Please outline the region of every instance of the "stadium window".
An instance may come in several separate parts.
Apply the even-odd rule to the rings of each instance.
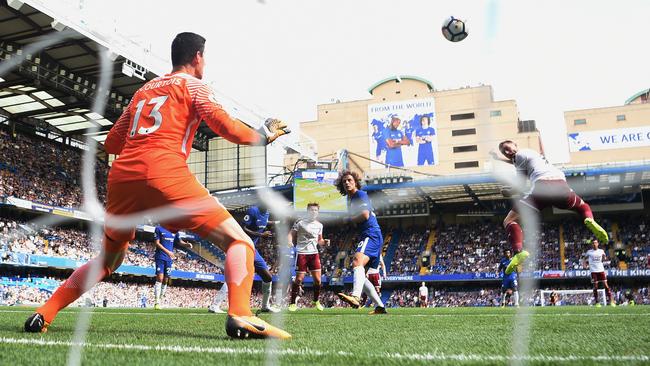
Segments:
[[[455,169],[470,168],[480,167],[479,166],[479,162],[477,161],[469,161],[467,162],[461,162],[455,163]]]
[[[476,134],[476,129],[474,128],[468,128],[470,129],[466,129],[452,130],[452,136],[474,135]]]
[[[502,115],[501,110],[492,110],[494,111],[490,111],[490,117],[498,117]]]
[[[586,119],[575,119],[574,121],[574,125],[582,125],[586,124]]]
[[[454,146],[453,148],[453,152],[456,153],[468,152],[477,151],[477,145],[468,145],[464,146]]]
[[[624,121],[626,120],[626,116],[623,114],[621,115],[617,115],[616,118],[617,121]]]
[[[396,94],[400,94],[402,92],[398,90],[397,92],[396,90]]]
[[[518,121],[518,132],[520,133],[533,132],[537,131],[536,127],[535,120],[527,120],[521,121],[522,120]]]
[[[449,117],[451,117],[451,121],[460,120],[470,119],[474,119],[475,117],[474,113],[472,112],[473,113],[454,114]]]

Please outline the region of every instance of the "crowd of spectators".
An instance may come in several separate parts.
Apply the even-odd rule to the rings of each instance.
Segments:
[[[12,196],[40,203],[64,207],[79,207],[82,203],[80,176],[84,150],[36,136],[12,134],[0,128],[0,198]],[[498,221],[463,224],[440,225],[436,230],[436,241],[433,246],[432,265],[428,268],[431,273],[446,274],[495,271],[504,249],[509,247],[505,232]],[[594,235],[582,224],[573,217],[558,224],[541,223],[539,235],[539,255],[534,269],[549,270],[561,269],[559,230],[561,226],[564,235],[565,269],[584,269],[582,257]],[[84,232],[72,229],[53,229],[37,230],[24,236],[11,238],[4,234],[4,249],[16,253],[54,255],[85,261],[97,253]],[[620,268],[619,263],[624,261],[629,269],[650,268],[650,236],[647,224],[649,217],[619,220],[618,241],[600,245],[606,249],[620,249],[618,256],[612,256],[612,268]],[[322,273],[329,276],[337,273],[348,275],[350,256],[354,254],[355,244],[349,228],[326,228],[324,234],[333,243],[328,247],[321,248]],[[431,228],[416,228],[404,229],[390,267],[390,274],[407,275],[419,272],[419,258]],[[146,243],[135,242],[126,259],[126,263],[143,266],[151,266],[151,247]],[[274,239],[263,239],[257,247],[271,266],[272,272],[277,273],[277,245]],[[198,269],[207,272],[220,271],[212,265],[191,255],[177,262],[176,268],[186,270]],[[96,186],[100,201],[104,201],[106,190],[107,163],[97,159],[95,166]],[[611,234],[612,225],[607,219],[598,220]],[[0,232],[7,228],[0,219]]]
[[[473,307],[496,306],[500,305],[500,291],[497,289],[484,289],[465,291],[452,291],[438,289],[434,290],[430,290],[427,302],[427,307]],[[418,289],[399,289],[393,291],[387,303],[387,307],[417,307],[421,306]]]
[[[121,282],[117,283],[109,282],[101,282],[76,302],[73,306],[78,305],[82,306],[90,303],[96,306],[104,306],[105,301],[107,307],[152,307],[154,302],[153,289],[153,284],[137,284]],[[190,287],[168,286],[162,301],[164,307],[181,308],[207,308],[212,302],[217,290],[200,287]]]
[[[485,223],[457,224],[444,226],[438,229],[436,240],[433,246],[435,257],[430,268],[430,272],[442,274],[451,274],[473,272],[496,272],[499,261],[503,255],[503,250],[509,246],[505,232],[498,223],[487,222]]]
[[[340,252],[340,248],[344,247],[347,234],[346,230],[336,230],[332,228],[326,228],[323,234],[324,239],[330,239],[330,245],[319,246],[319,250],[321,265],[321,270],[322,274],[329,277],[343,264],[336,261],[337,256]],[[269,266],[270,273],[277,274],[279,271],[278,248],[276,236],[269,238],[261,238],[256,245],[256,248]],[[349,250],[344,256],[354,253],[354,250]],[[294,265],[292,261],[289,265]]]
[[[427,307],[476,307],[501,306],[501,289],[489,288],[467,290],[446,290],[440,289],[430,290]],[[629,304],[632,298],[636,305],[650,305],[650,287],[629,288],[616,287],[612,288],[613,297],[617,304]],[[393,290],[387,303],[387,307],[420,307],[420,302],[418,288]],[[559,305],[593,305],[593,296],[590,292],[580,294],[563,294],[559,296]],[[541,306],[541,291],[526,294],[520,293],[521,305]],[[589,289],[584,287],[574,287],[560,286],[548,290]],[[546,292],[544,302],[546,306],[550,306],[550,293]]]
[[[650,227],[648,224],[650,221],[650,217],[638,217],[636,218],[630,218],[620,223],[619,228],[619,239],[625,250],[625,258],[628,269],[641,269],[650,268]]]
[[[650,238],[648,223],[650,219],[645,216],[636,217],[632,216],[619,221],[616,239],[607,220],[602,221],[609,233],[611,239],[609,243],[600,243],[600,248],[605,250],[610,263],[605,267],[623,269],[623,262],[627,269],[645,269],[650,268]],[[577,269],[588,268],[583,256],[590,247],[594,236],[586,227],[577,221],[572,220],[562,224],[565,241],[565,259],[566,269]]]
[[[568,220],[561,224],[564,233],[565,249],[565,265],[567,270],[571,269],[576,270],[584,268],[583,254],[591,248],[591,242],[594,238],[593,233],[577,220]],[[606,221],[601,220],[601,224],[608,232],[611,239],[612,233]],[[608,247],[608,243],[600,243],[601,249],[605,249]]]
[[[73,304],[73,306],[140,307],[153,307],[153,285],[148,283],[101,282]],[[499,288],[451,289],[430,288],[427,307],[476,307],[501,306],[501,293]],[[9,305],[29,305],[42,303],[50,297],[52,288],[57,286],[61,282],[49,278],[45,279],[34,278],[7,284],[6,280],[0,283],[0,304]],[[218,290],[214,288],[173,286],[168,287],[162,302],[165,307],[194,308],[206,308],[211,304]],[[626,288],[616,286],[612,288],[614,300],[619,304],[629,304],[632,299],[638,305],[650,305],[650,287]],[[383,290],[391,294],[386,302],[386,307],[420,307],[420,302],[417,288],[402,288],[391,290]],[[559,305],[593,305],[592,293],[559,295]],[[322,290],[320,297],[321,303],[328,308],[345,307],[333,290]],[[532,293],[520,294],[522,305],[539,306],[541,302],[539,290]],[[313,299],[311,289],[307,286],[297,299],[300,308],[310,308]],[[262,295],[258,289],[254,287],[251,298],[251,306],[257,308],[261,306]],[[283,291],[283,302],[277,305],[284,309],[288,304],[288,289],[275,288],[275,291]],[[551,288],[556,290],[577,289],[586,289],[578,285],[573,287],[563,286]],[[548,292],[545,296],[545,305],[550,305]],[[35,286],[41,281],[44,289]],[[271,299],[274,303],[275,293]]]
[[[400,237],[399,242],[391,263],[389,271],[389,274],[400,275],[410,275],[419,273],[420,269],[418,261],[421,253],[429,236],[430,230],[425,228],[418,227],[416,228],[410,228],[404,231]]]
[[[509,247],[504,229],[493,223],[474,223],[449,225],[438,229],[435,243],[432,248],[434,256],[429,271],[436,274],[450,274],[480,272],[496,272],[498,264],[503,255],[503,250]],[[96,255],[99,250],[99,240],[93,241],[85,231],[73,228],[46,227],[0,218],[0,250],[5,252],[62,257],[84,261]],[[559,227],[563,229],[565,244],[565,263],[567,271],[585,268],[583,254],[590,248],[591,232],[578,222],[569,221],[561,224],[542,224],[539,234],[540,249],[537,263],[537,267],[525,268],[529,270],[560,270]],[[625,255],[619,258],[604,246],[611,260],[611,268],[621,268],[619,264],[622,258],[630,269],[641,269],[650,268],[650,239],[645,218],[638,218],[622,224],[618,232],[621,250]],[[389,275],[410,275],[419,273],[419,259],[431,231],[425,228],[408,228],[403,231],[389,269]],[[329,228],[325,235],[331,239],[331,245],[320,247],[322,273],[329,277],[336,275],[344,277],[350,273],[350,259],[354,252],[354,245],[344,251],[340,249],[349,239],[348,231]],[[223,273],[222,269],[194,254],[181,248],[174,263],[175,269],[186,271],[208,273]],[[133,240],[123,263],[145,267],[153,267],[154,241]],[[278,273],[278,248],[276,238],[263,238],[256,247],[269,264],[272,273]]]
[[[4,284],[0,286],[0,305],[25,305],[42,304],[49,298],[50,294],[46,292],[33,287],[21,286],[9,286]]]
[[[80,207],[82,203],[82,193],[80,180],[83,150],[70,147],[38,137],[19,134],[13,136],[0,128],[0,194],[0,198],[9,196],[44,204],[62,207]],[[106,182],[108,170],[107,162],[96,160],[95,169],[95,175],[97,192],[100,202],[104,202],[106,193]]]
[[[98,240],[94,242],[86,232],[72,228],[44,227],[38,227],[32,224],[20,223],[14,220],[0,218],[0,250],[5,252],[68,258],[80,261],[86,261],[98,254],[100,246]],[[221,268],[191,253],[181,250],[175,250],[176,258],[173,263],[174,269],[184,271],[204,273],[223,273]],[[145,267],[153,267],[155,247],[153,241],[143,241],[135,240],[130,243],[129,249],[125,258],[123,264]]]

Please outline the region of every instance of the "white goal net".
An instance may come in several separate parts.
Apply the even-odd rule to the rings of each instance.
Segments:
[[[563,305],[594,305],[593,290],[585,290],[540,290],[540,306]],[[598,301],[604,306],[606,304],[605,289],[598,289]],[[558,294],[555,304],[552,303],[551,298],[552,293]]]

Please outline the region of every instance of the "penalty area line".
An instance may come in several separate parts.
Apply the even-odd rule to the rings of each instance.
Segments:
[[[580,356],[525,355],[521,356],[495,355],[427,353],[422,354],[414,353],[397,353],[381,352],[369,354],[347,352],[343,351],[325,351],[309,349],[278,349],[269,352],[279,356],[292,357],[296,356],[317,357],[346,357],[401,360],[428,361],[488,362],[528,361],[553,362],[597,361],[604,362],[629,362],[633,361],[642,362],[650,361],[650,355],[626,355],[612,356],[608,355]],[[106,349],[184,353],[207,353],[229,355],[243,354],[248,355],[266,355],[267,353],[264,349],[243,347],[233,348],[226,347],[170,346],[159,345],[155,346],[137,344],[87,343],[78,343],[67,341],[59,341],[29,338],[16,338],[0,337],[1,344],[59,347],[81,346],[89,348]]]

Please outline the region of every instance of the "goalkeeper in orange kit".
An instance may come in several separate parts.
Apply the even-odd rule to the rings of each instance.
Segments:
[[[119,155],[112,165],[108,178],[106,210],[107,214],[102,255],[79,267],[56,291],[49,300],[27,319],[24,329],[29,332],[45,332],[60,310],[67,306],[100,281],[112,274],[122,263],[130,241],[134,238],[136,222],[129,228],[116,224],[116,218],[156,208],[171,207],[179,212],[173,219],[162,220],[161,225],[172,231],[186,229],[194,231],[226,252],[225,273],[228,289],[229,310],[225,330],[229,336],[240,338],[291,338],[290,334],[253,316],[250,309],[250,298],[254,272],[253,264],[254,246],[251,240],[223,206],[198,182],[186,164],[191,148],[194,135],[202,120],[220,136],[234,143],[249,145],[265,145],[290,132],[281,121],[268,119],[260,130],[255,130],[228,115],[217,102],[209,87],[201,81],[205,62],[204,56],[205,38],[193,33],[179,33],[172,42],[171,53],[173,69],[171,73],[149,81],[135,93],[129,105],[110,131],[105,142],[106,153]]]

